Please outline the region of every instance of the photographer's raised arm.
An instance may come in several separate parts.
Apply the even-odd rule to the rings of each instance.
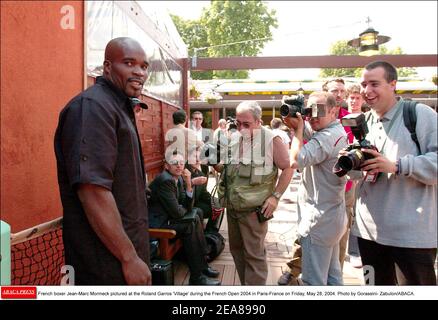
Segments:
[[[105,246],[121,263],[124,276],[128,285],[151,285],[151,273],[146,263],[139,258],[133,245],[123,229],[121,218],[113,194],[109,190],[100,186],[91,184],[80,184],[77,193],[83,207],[88,220],[91,226]]]
[[[290,128],[293,128],[295,132],[293,137],[292,142],[290,153],[290,160],[292,169],[297,169],[298,167],[297,161],[299,153],[303,145],[304,127],[304,121],[300,113],[296,113],[297,117],[295,118],[291,117],[287,117],[283,119],[284,123]]]

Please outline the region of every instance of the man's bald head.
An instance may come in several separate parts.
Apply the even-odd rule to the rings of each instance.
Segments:
[[[107,60],[112,61],[114,58],[114,54],[120,50],[124,50],[124,48],[129,48],[133,49],[136,48],[142,50],[143,50],[140,44],[135,40],[129,37],[119,37],[111,40],[110,40],[106,46],[105,51],[105,60]]]
[[[119,37],[111,40],[107,45],[105,50],[104,73],[104,77],[125,93],[129,97],[136,97],[140,96],[143,85],[147,78],[147,73],[148,63],[146,55],[140,44],[134,39],[127,37]]]

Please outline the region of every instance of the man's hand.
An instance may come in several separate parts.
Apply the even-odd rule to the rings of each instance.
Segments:
[[[347,156],[349,152],[348,147],[341,149],[338,154],[338,158],[342,156]]]
[[[296,113],[297,117],[291,117],[289,116],[281,118],[286,126],[295,130],[303,130],[304,126],[304,121],[300,113]]]
[[[192,184],[192,186],[202,185],[207,183],[207,177],[199,176],[201,177],[196,177],[191,180]]]
[[[188,169],[184,169],[183,174],[182,172],[182,177],[185,183],[188,184],[189,181],[191,185],[191,174],[189,170]]]
[[[262,212],[266,218],[270,218],[273,214],[273,213],[276,209],[278,205],[279,200],[277,200],[277,198],[273,196],[270,196],[264,203],[262,207]]]
[[[149,268],[146,263],[137,256],[132,257],[134,258],[122,263],[122,268],[125,279],[128,285],[152,285],[152,277]]]
[[[93,230],[108,250],[121,262],[123,275],[128,284],[136,284],[147,285],[151,284],[151,274],[147,265],[138,256],[134,246],[124,230],[120,215],[115,200],[111,191],[99,186],[90,184],[81,184],[78,189],[78,196],[81,202],[88,220]]]
[[[191,192],[193,191],[192,186],[191,173],[188,169],[184,169],[183,174],[182,172],[182,177],[184,181],[186,186],[186,190],[187,192]]]
[[[380,153],[375,150],[369,149],[361,149],[362,152],[367,153],[375,157],[364,162],[361,168],[362,171],[367,171],[371,174],[375,174],[380,172],[389,173],[395,173],[397,169],[396,163],[390,160]]]

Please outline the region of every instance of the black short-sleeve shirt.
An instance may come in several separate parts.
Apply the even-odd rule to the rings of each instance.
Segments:
[[[73,98],[61,112],[55,136],[55,149],[58,171],[58,180],[64,213],[63,224],[63,235],[66,264],[74,266],[75,272],[76,284],[94,284],[117,285],[125,283],[120,263],[103,244],[90,226],[76,191],[79,184],[92,184],[102,186],[113,193],[121,218],[124,229],[135,248],[140,258],[149,264],[148,218],[143,159],[133,111],[128,97],[111,83],[102,77],[98,77],[95,85]]]

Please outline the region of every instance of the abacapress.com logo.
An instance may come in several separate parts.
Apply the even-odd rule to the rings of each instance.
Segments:
[[[1,288],[1,298],[4,299],[36,299],[37,295],[37,292],[36,287],[11,286],[4,286],[2,287]]]

